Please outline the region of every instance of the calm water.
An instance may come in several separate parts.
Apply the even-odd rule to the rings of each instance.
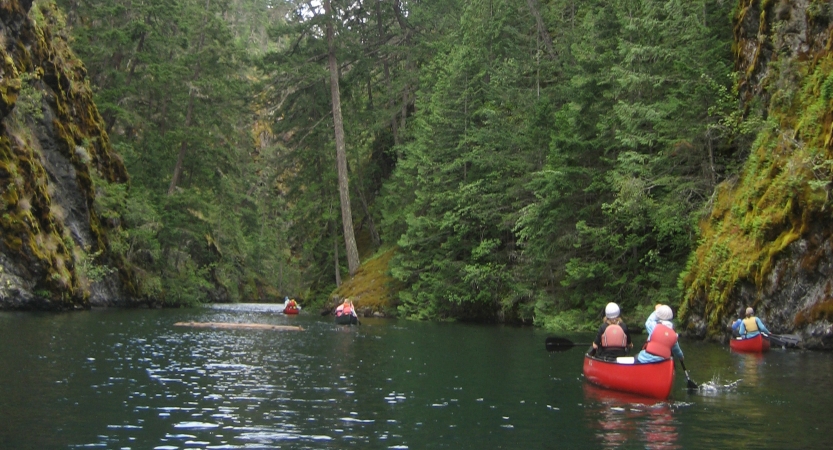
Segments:
[[[663,402],[632,399],[586,385],[581,376],[583,345],[565,352],[546,353],[544,331],[518,328],[363,319],[360,326],[338,326],[316,315],[284,316],[267,306],[237,305],[189,310],[94,311],[66,314],[0,313],[0,449],[101,448],[116,449],[271,448],[312,449],[359,448],[383,449],[700,448],[828,448],[833,388],[833,354],[778,349],[760,357],[733,354],[721,345],[683,341],[687,365],[695,382],[725,384],[741,379],[733,390],[687,393],[682,372],[678,372],[671,400]],[[305,331],[221,330],[174,327],[177,321],[219,321],[301,325]],[[567,335],[577,342],[588,342],[589,336]]]

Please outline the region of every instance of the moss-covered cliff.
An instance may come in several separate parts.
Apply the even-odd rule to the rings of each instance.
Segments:
[[[726,338],[726,327],[743,307],[752,306],[775,333],[802,333],[808,346],[819,348],[833,346],[833,202],[830,183],[833,178],[833,58],[832,47],[833,9],[828,1],[798,0],[740,0],[735,17],[735,51],[741,101],[747,118],[761,117],[763,124],[741,174],[719,186],[714,196],[710,214],[701,222],[701,241],[682,279],[685,296],[681,312],[691,334],[720,339]]]
[[[87,307],[91,305],[129,302],[135,291],[130,271],[120,258],[109,252],[106,230],[120,225],[102,220],[95,211],[96,183],[127,183],[128,175],[119,157],[112,150],[89,87],[84,66],[73,54],[62,31],[62,15],[50,1],[33,4],[30,0],[3,0],[0,4],[0,186],[0,309],[57,309]]]

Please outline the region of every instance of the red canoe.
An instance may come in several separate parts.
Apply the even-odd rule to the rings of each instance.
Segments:
[[[600,359],[585,355],[583,370],[584,375],[590,382],[605,388],[644,396],[653,398],[664,399],[668,397],[673,383],[674,373],[674,364],[672,359],[654,363],[638,363],[624,364]]]
[[[732,351],[747,353],[761,353],[769,350],[771,345],[769,339],[765,338],[760,334],[751,338],[734,338],[730,340],[730,347]]]
[[[299,308],[297,307],[285,307],[283,311],[284,314],[292,315],[300,313],[299,312]]]

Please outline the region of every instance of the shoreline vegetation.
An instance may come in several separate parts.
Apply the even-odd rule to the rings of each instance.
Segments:
[[[74,310],[105,306],[187,307],[206,303],[279,302],[285,297],[299,298],[307,311],[328,312],[340,298],[351,297],[361,315],[404,319],[530,325],[553,331],[593,331],[606,303],[614,302],[636,324],[658,303],[674,305],[684,335],[725,341],[727,326],[740,310],[751,305],[776,333],[800,334],[810,348],[833,346],[833,302],[829,298],[833,253],[833,186],[833,56],[829,51],[833,8],[817,2],[671,0],[498,2],[485,8],[476,0],[364,4],[269,2],[8,0],[0,5],[0,218],[0,309]],[[801,43],[790,30],[803,30]]]

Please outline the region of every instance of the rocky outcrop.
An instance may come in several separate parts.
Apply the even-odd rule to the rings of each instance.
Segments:
[[[735,19],[735,51],[741,101],[748,117],[757,116],[766,119],[740,176],[719,186],[710,215],[701,222],[701,242],[683,279],[686,294],[680,312],[689,335],[724,340],[728,337],[727,327],[740,311],[751,305],[774,333],[800,333],[807,348],[833,349],[833,232],[831,183],[833,179],[833,76],[833,7],[830,3],[807,0],[740,0]]]
[[[124,165],[112,149],[101,118],[93,101],[83,64],[74,56],[60,27],[63,21],[55,5],[21,0],[3,0],[0,4],[0,164],[0,309],[74,309],[98,305],[127,304],[135,301],[131,271],[122,258],[109,250],[106,230],[120,225],[101,221],[95,209],[96,183],[127,183],[128,176]]]

